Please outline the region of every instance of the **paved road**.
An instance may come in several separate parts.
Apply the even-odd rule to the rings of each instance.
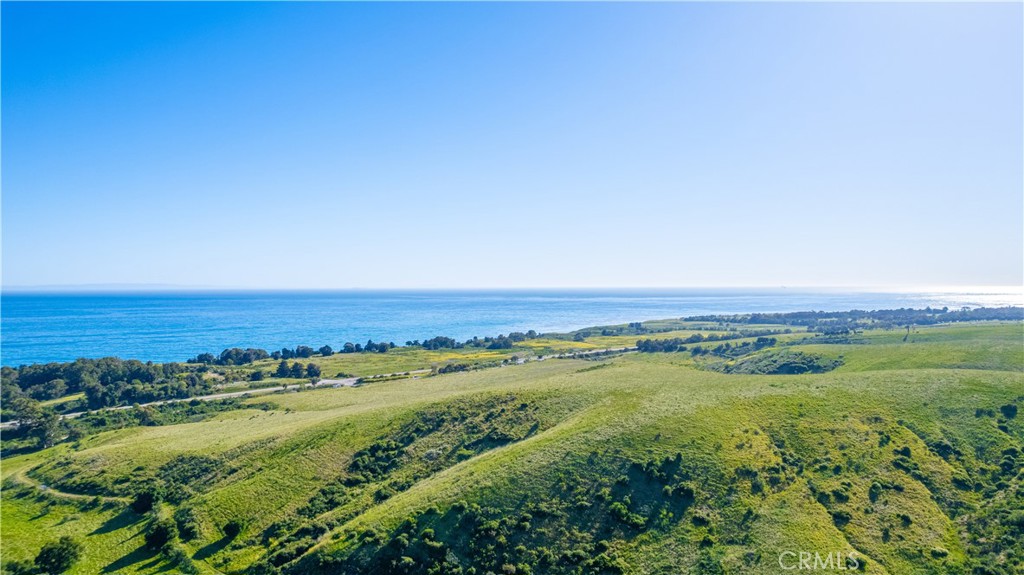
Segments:
[[[561,358],[575,358],[584,357],[597,354],[621,352],[627,352],[635,350],[635,347],[623,347],[621,348],[610,348],[594,350],[583,350],[572,352],[566,352],[532,358],[520,358],[517,363],[521,364],[530,361],[543,361],[548,359]]]
[[[138,405],[141,407],[183,402],[189,402],[194,400],[203,401],[209,401],[252,395],[267,394],[297,388],[301,386],[297,384],[244,390],[233,392],[226,392],[207,395],[156,401]],[[358,378],[322,380],[314,386],[310,383],[302,384],[301,387],[352,387],[358,382]],[[102,408],[94,411],[122,410],[134,408],[134,405]],[[62,418],[76,418],[91,412],[74,412],[61,415]],[[17,421],[0,423],[0,428],[9,428],[16,425]]]
[[[206,401],[272,393],[300,387],[296,384],[220,393],[207,395],[156,401],[143,404],[139,406],[149,406],[191,401],[195,400]],[[357,385],[360,380],[371,381],[375,378],[385,378],[408,374],[413,375],[431,373],[431,369],[419,369],[410,371],[375,375],[362,378],[322,379],[315,385],[309,383],[301,384],[301,387],[353,387]],[[636,348],[630,347],[593,350],[585,350],[534,357],[520,357],[517,361],[518,365],[532,361],[542,361],[558,358],[575,358],[610,352],[627,352]],[[91,412],[74,412],[61,415],[62,418],[76,418]],[[8,429],[16,426],[18,421],[0,422],[0,429]],[[135,406],[116,406],[94,411],[131,409]]]

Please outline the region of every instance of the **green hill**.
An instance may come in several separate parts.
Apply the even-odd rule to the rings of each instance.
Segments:
[[[1019,573],[1024,566],[1024,413],[1024,334],[1020,323],[921,326],[914,332],[873,330],[829,343],[795,334],[770,347],[723,358],[717,368],[692,350],[663,353],[631,353],[588,360],[558,359],[337,389],[319,389],[247,399],[243,408],[216,412],[176,425],[132,427],[93,434],[48,449],[3,459],[2,553],[8,571],[35,557],[43,544],[69,534],[84,546],[70,573],[478,573],[785,573],[805,554],[863,573]],[[822,373],[785,373],[795,363],[826,367]],[[157,498],[152,510],[145,510],[149,494]]]

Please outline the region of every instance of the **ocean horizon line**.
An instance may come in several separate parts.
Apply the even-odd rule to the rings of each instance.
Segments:
[[[768,285],[706,285],[684,286],[525,286],[503,287],[492,286],[424,287],[247,287],[203,286],[164,284],[75,284],[77,285],[0,286],[0,295],[78,295],[185,294],[189,293],[210,294],[265,294],[396,293],[628,293],[692,293],[702,291],[726,292],[731,291],[796,292],[804,293],[825,292],[848,293],[952,293],[984,294],[989,293],[1024,293],[1024,286],[1018,285]]]

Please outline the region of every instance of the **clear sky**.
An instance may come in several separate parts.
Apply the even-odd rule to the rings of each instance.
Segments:
[[[458,287],[1020,285],[1024,276],[1024,74],[1021,4],[654,4],[2,3],[2,247],[4,285],[158,284],[253,288]]]

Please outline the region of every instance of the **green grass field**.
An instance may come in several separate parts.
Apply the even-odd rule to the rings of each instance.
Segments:
[[[589,360],[559,359],[430,377],[272,395],[248,400],[252,408],[224,412],[195,423],[107,431],[31,454],[3,459],[2,560],[30,560],[45,542],[70,534],[84,544],[85,552],[71,574],[177,572],[182,564],[144,546],[144,534],[157,517],[192,516],[195,536],[175,543],[200,573],[673,573],[784,573],[779,554],[807,552],[857,558],[851,570],[875,574],[1020,573],[1024,562],[1024,412],[1024,331],[1019,323],[923,326],[913,331],[867,331],[846,344],[799,344],[800,333],[780,338],[790,349],[843,360],[834,372],[794,375],[740,375],[704,370],[689,352],[632,354]],[[319,358],[325,376],[398,372],[449,362],[498,362],[515,350],[411,350]],[[631,346],[637,336],[592,336],[585,341],[530,340],[537,352]],[[133,513],[122,499],[148,489],[163,494],[163,502],[151,513]],[[237,536],[224,533],[232,520],[241,528]],[[682,330],[648,337],[686,337]]]
[[[639,338],[685,338],[694,334],[735,336],[735,330],[792,330],[792,326],[769,324],[727,326],[717,322],[697,322],[672,319],[643,322],[645,333],[638,335],[624,325],[606,326],[581,330],[564,334],[548,334],[518,342],[510,349],[489,349],[482,347],[430,350],[415,346],[411,347],[400,346],[383,353],[339,353],[326,357],[316,355],[306,358],[292,358],[288,362],[313,363],[320,367],[324,378],[344,376],[366,377],[383,374],[399,374],[412,371],[429,370],[452,364],[465,364],[471,366],[489,366],[516,359],[529,359],[538,357],[634,346]],[[260,370],[268,377],[260,383],[275,382],[294,383],[297,379],[272,377],[279,360],[268,359],[241,366],[216,366],[223,375],[211,373],[208,377],[221,384],[226,380],[243,384],[254,370]],[[804,328],[796,328],[797,333],[779,337],[802,337]],[[604,329],[616,335],[600,335]],[[575,340],[577,334],[586,335],[585,339]]]
[[[639,337],[686,337],[698,332],[691,329],[672,329],[671,331],[654,333],[642,336],[631,335],[593,335],[582,341],[541,337],[520,342],[511,349],[492,349],[468,347],[455,349],[429,350],[418,347],[398,347],[385,353],[336,354],[326,357],[315,355],[309,358],[288,360],[289,362],[314,363],[321,367],[323,377],[330,378],[340,373],[361,377],[435,368],[450,364],[461,364],[476,365],[500,363],[515,357],[523,359],[574,352],[629,347],[633,347]],[[264,360],[231,370],[243,377],[256,368],[270,374],[277,368],[278,360]],[[677,325],[681,322],[665,325],[654,322],[648,322],[655,325],[652,329],[665,328]],[[707,329],[699,332],[722,334],[725,330]],[[784,329],[784,326],[767,326],[766,328]]]

